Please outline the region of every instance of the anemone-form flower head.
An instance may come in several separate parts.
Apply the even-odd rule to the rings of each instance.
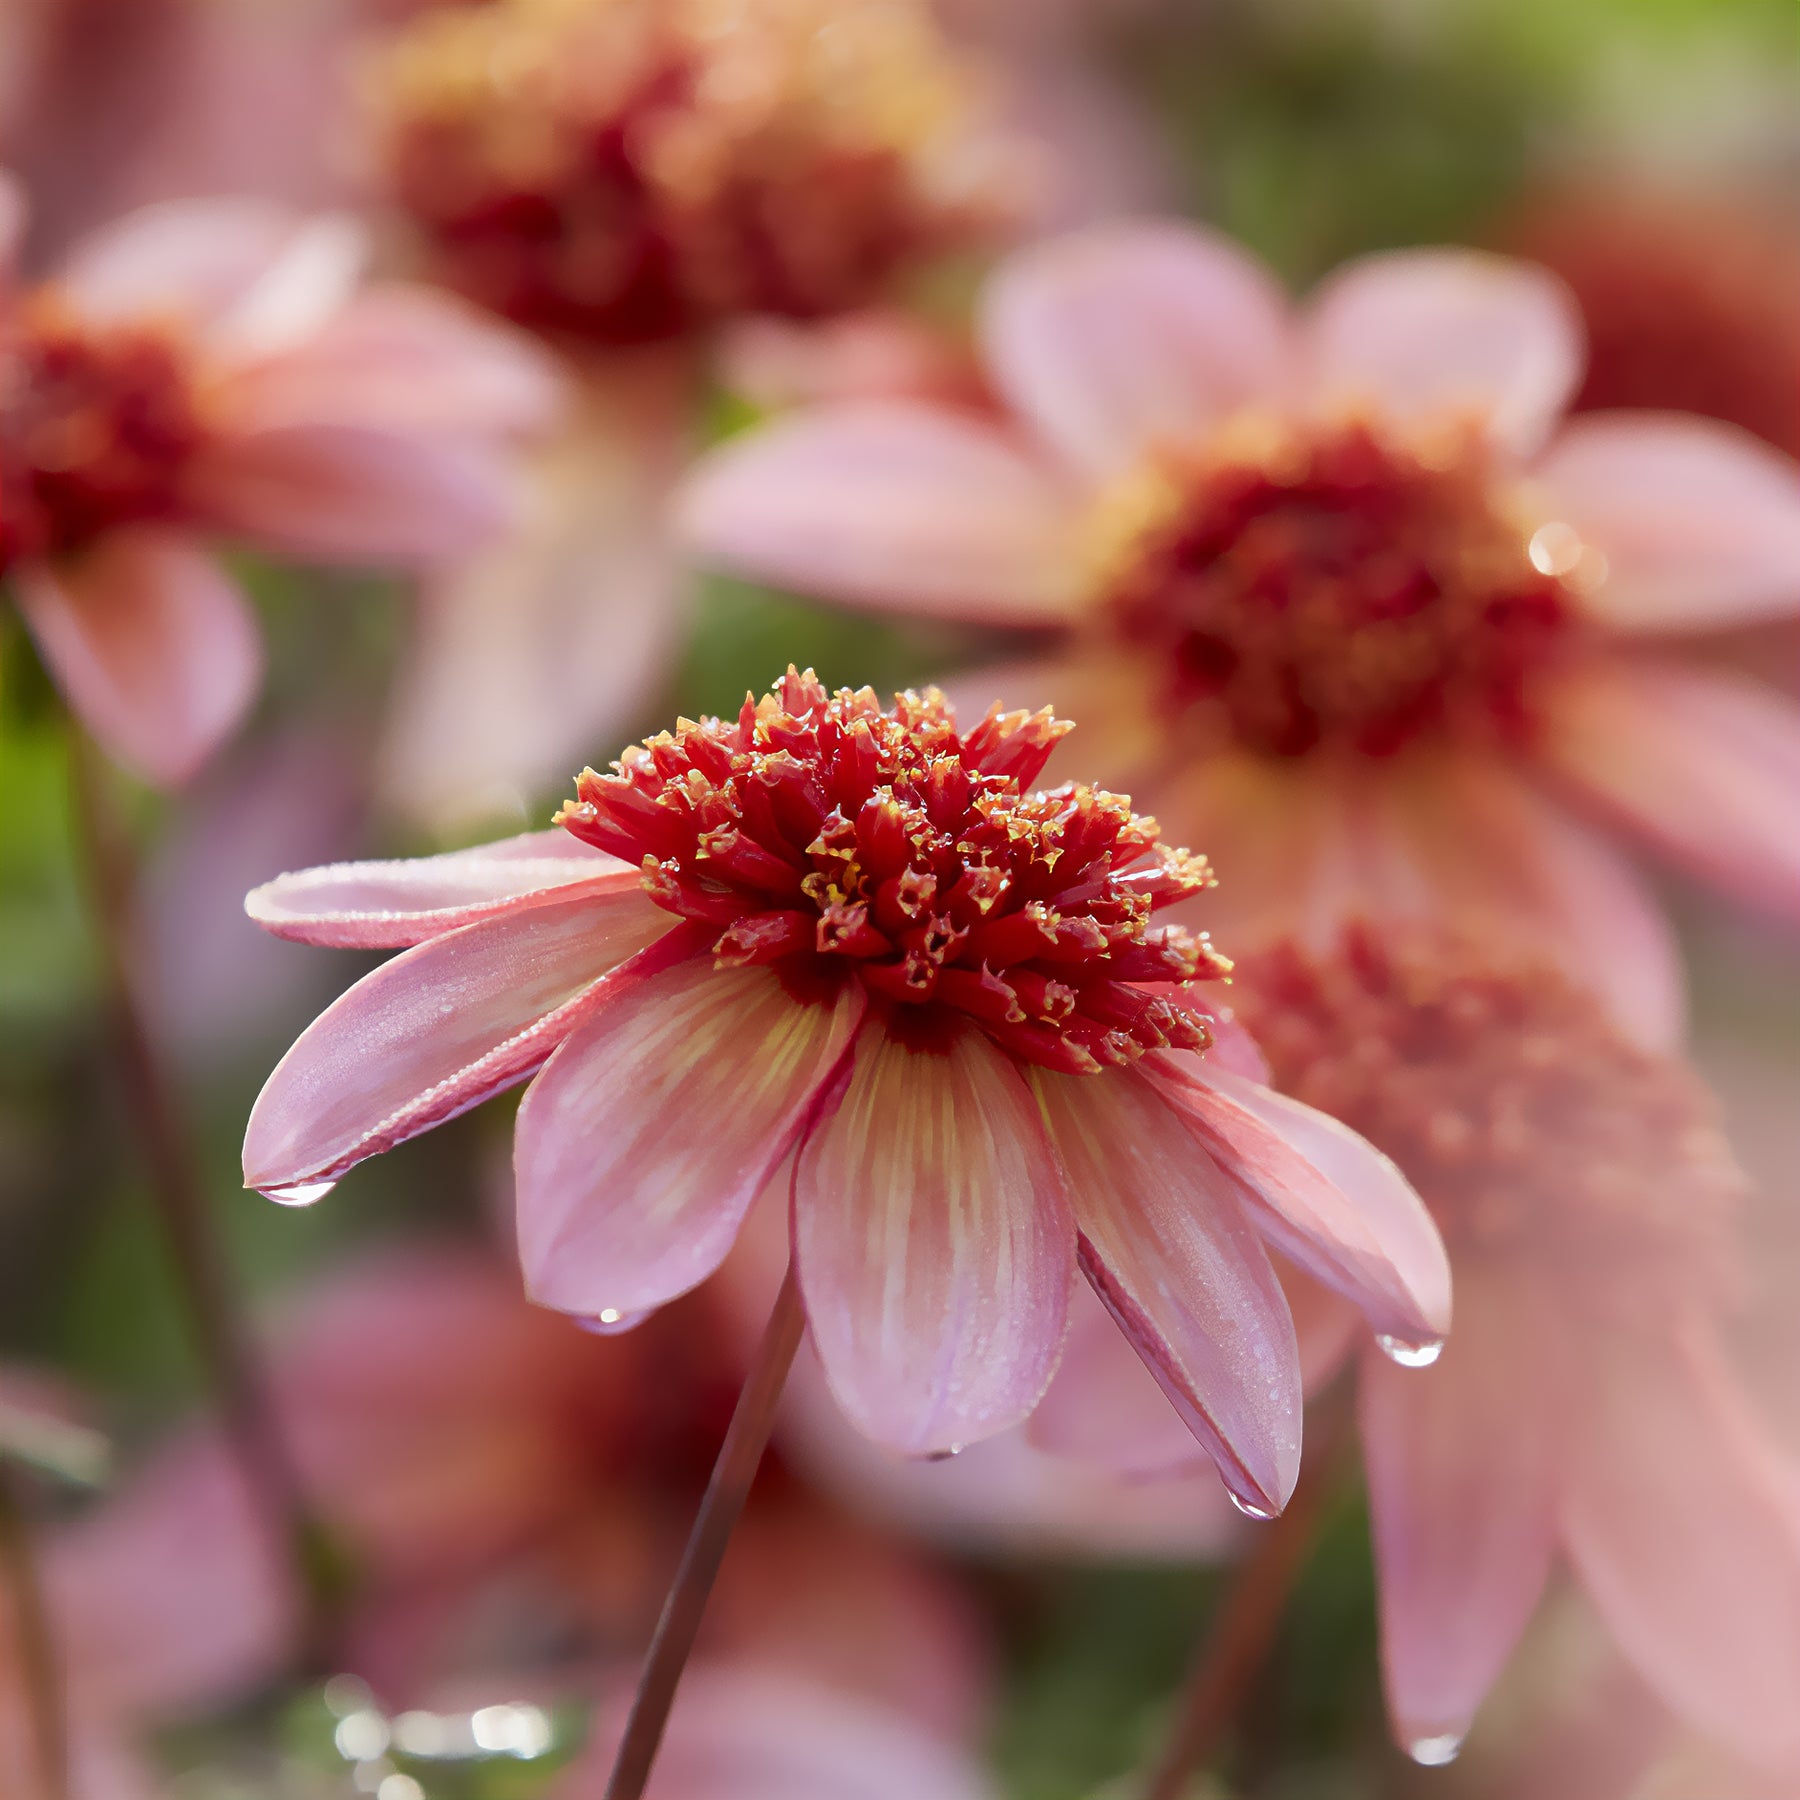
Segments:
[[[87,241],[52,279],[29,287],[11,280],[11,237],[23,219],[15,190],[0,191],[0,568],[67,700],[112,754],[163,783],[187,777],[250,703],[261,655],[247,607],[208,542],[220,537],[323,563],[415,569],[465,553],[505,522],[508,494],[504,441],[546,419],[555,404],[555,375],[533,347],[442,296],[402,286],[361,287],[362,240],[346,219],[304,219],[253,201],[197,201],[144,209]]]
[[[1097,727],[1093,767],[1140,795],[1232,871],[1215,926],[1326,930],[1360,909],[1557,943],[1646,1039],[1674,1040],[1680,1003],[1673,946],[1634,873],[1576,814],[1617,827],[1753,903],[1800,917],[1800,844],[1789,796],[1800,781],[1800,717],[1772,690],[1683,661],[1680,636],[1790,615],[1800,604],[1800,487],[1793,464],[1746,434],[1712,420],[1620,411],[1560,420],[1580,377],[1583,344],[1574,303],[1545,271],[1466,251],[1417,251],[1373,257],[1339,271],[1301,308],[1238,248],[1192,227],[1143,223],[1091,229],[1019,251],[989,280],[978,329],[997,404],[986,414],[924,401],[838,403],[792,413],[719,448],[690,481],[685,524],[699,550],[739,573],[855,604],[1063,632],[1065,649],[1050,667],[1010,672],[1010,691],[1052,686]],[[982,702],[999,677],[958,684]]]
[[[1425,1198],[1448,1244],[1457,1285],[1458,1327],[1439,1364],[1408,1379],[1365,1357],[1359,1387],[1382,1607],[1384,1672],[1397,1731],[1423,1761],[1448,1760],[1535,1607],[1559,1547],[1627,1656],[1677,1713],[1749,1757],[1794,1766],[1800,1735],[1791,1701],[1800,1673],[1800,1483],[1749,1404],[1723,1350],[1719,1325],[1734,1290],[1734,1228],[1742,1180],[1718,1131],[1712,1099],[1686,1065],[1626,1043],[1579,988],[1550,970],[1451,942],[1393,944],[1365,929],[1326,957],[1289,945],[1248,959],[1244,1003],[1283,1090],[1335,1112],[1394,1157]]]
[[[974,84],[918,0],[504,0],[434,11],[414,23],[382,57],[373,81],[380,158],[391,193],[414,216],[446,278],[513,319],[591,344],[632,344],[677,337],[737,314],[822,317],[877,301],[921,262],[990,237],[1010,211],[1008,154],[976,124]]]
[[[1156,826],[1118,797],[1080,786],[1026,791],[1066,728],[1047,714],[992,712],[965,735],[936,691],[878,700],[794,672],[732,720],[685,721],[580,782],[556,832],[411,864],[346,865],[283,877],[250,896],[251,914],[275,932],[316,942],[413,947],[352,989],[291,1049],[260,1097],[245,1138],[246,1181],[283,1199],[312,1200],[354,1164],[532,1074],[514,1149],[522,1258],[538,1300],[620,1329],[713,1273],[762,1187],[789,1166],[793,1244],[811,1332],[838,1401],[867,1434],[912,1455],[952,1452],[1029,1414],[1056,1367],[1077,1262],[1245,1507],[1264,1514],[1284,1504],[1297,1464],[1299,1385],[1292,1324],[1260,1238],[1273,1237],[1360,1305],[1391,1342],[1434,1345],[1449,1325],[1443,1249],[1406,1185],[1357,1138],[1233,1071],[1242,1042],[1185,991],[1227,968],[1205,940],[1152,919],[1209,882],[1204,859],[1158,847]]]

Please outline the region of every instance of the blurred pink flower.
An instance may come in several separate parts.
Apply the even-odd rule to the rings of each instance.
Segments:
[[[510,481],[505,441],[544,422],[557,399],[555,374],[538,349],[443,296],[402,284],[359,288],[362,239],[342,218],[299,219],[260,202],[220,201],[165,205],[130,216],[85,242],[51,282],[21,291],[0,274],[0,481],[5,493],[0,564],[42,653],[71,706],[113,755],[159,783],[184,780],[238,719],[257,688],[261,655],[249,609],[210,541],[239,541],[276,554],[363,567],[419,568],[466,554],[506,523]],[[0,198],[16,237],[23,204],[10,188]]]
[[[824,1684],[723,1665],[700,1665],[688,1672],[649,1791],[649,1800],[993,1800],[996,1792],[967,1751],[892,1710],[847,1697]],[[552,1791],[555,1800],[584,1800],[601,1789],[621,1734],[630,1698],[628,1689],[601,1708],[589,1751]]]
[[[1577,819],[1590,813],[1748,901],[1800,915],[1800,844],[1790,799],[1800,781],[1800,716],[1765,687],[1685,661],[1666,640],[1793,612],[1800,603],[1800,490],[1785,458],[1727,425],[1678,415],[1610,413],[1557,422],[1581,374],[1581,336],[1572,302],[1542,271],[1469,252],[1419,251],[1375,257],[1343,269],[1297,314],[1265,271],[1235,247],[1192,226],[1147,224],[1099,228],[1019,252],[988,284],[980,319],[989,372],[1012,412],[992,421],[929,404],[849,403],[791,416],[728,444],[703,464],[683,501],[687,534],[701,552],[733,571],[852,603],[1062,634],[1052,659],[1004,677],[1097,723],[1094,769],[1147,798],[1182,837],[1206,843],[1226,879],[1214,924],[1329,934],[1348,908],[1419,919],[1449,912],[1466,927],[1551,943],[1647,1037],[1669,1041],[1680,1018],[1679,976],[1665,927],[1632,868]],[[1000,677],[975,676],[958,691],[985,704]]]
[[[1741,1178],[1717,1129],[1711,1098],[1685,1064],[1627,1044],[1578,988],[1542,966],[1496,963],[1490,951],[1388,947],[1364,931],[1326,958],[1285,945],[1241,965],[1239,993],[1281,1089],[1340,1115],[1395,1159],[1425,1197],[1448,1242],[1457,1285],[1457,1331],[1436,1367],[1411,1375],[1365,1355],[1357,1377],[1382,1608],[1383,1667],[1395,1731],[1423,1762],[1448,1760],[1531,1617],[1560,1548],[1625,1656],[1666,1703],[1691,1724],[1753,1761],[1800,1769],[1800,1474],[1755,1411],[1721,1341],[1724,1316],[1735,1300]],[[1314,1303],[1324,1356],[1349,1340],[1340,1302]]]
[[[961,737],[940,695],[836,694],[791,671],[773,696],[634,748],[609,777],[585,772],[556,832],[409,863],[343,865],[280,878],[249,897],[250,914],[276,933],[314,943],[413,948],[358,984],[304,1034],[265,1085],[245,1134],[245,1181],[289,1203],[313,1201],[350,1167],[533,1075],[514,1143],[522,1260],[536,1299],[621,1329],[707,1278],[724,1258],[751,1203],[792,1154],[794,1244],[814,1340],[840,1403],[860,1429],[908,1455],[955,1451],[1028,1415],[1055,1369],[1076,1260],[1246,1507],[1265,1514],[1284,1505],[1298,1464],[1299,1381],[1287,1308],[1259,1239],[1271,1236],[1357,1301],[1393,1342],[1435,1342],[1449,1325],[1444,1253],[1414,1195],[1358,1139],[1231,1071],[1231,1031],[1184,1000],[1183,985],[1227,966],[1185,929],[1151,926],[1151,913],[1207,885],[1203,859],[1158,846],[1155,824],[1094,789],[1024,792],[1067,727],[1047,715],[993,713]]]

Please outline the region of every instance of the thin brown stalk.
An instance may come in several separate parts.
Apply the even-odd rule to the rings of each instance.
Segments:
[[[790,1265],[724,1439],[651,1644],[605,1794],[605,1800],[641,1800],[659,1749],[679,1682],[691,1652],[712,1587],[771,1435],[778,1403],[804,1331],[804,1315],[795,1271]]]
[[[67,1721],[62,1672],[52,1626],[39,1578],[29,1525],[17,1495],[13,1471],[0,1464],[0,1575],[11,1598],[11,1623],[21,1685],[29,1721],[37,1783],[35,1791],[44,1800],[71,1800]]]
[[[72,726],[69,735],[71,792],[103,967],[106,1006],[122,1084],[193,1339],[229,1444],[252,1499],[277,1544],[286,1548],[309,1606],[302,1653],[313,1663],[327,1650],[333,1607],[323,1553],[324,1540],[305,1503],[303,1486],[277,1425],[257,1344],[212,1218],[204,1179],[193,1153],[178,1097],[141,1004],[134,962],[134,854],[107,783],[108,771],[86,735]]]
[[[1257,1529],[1253,1550],[1240,1565],[1189,1670],[1175,1724],[1141,1787],[1142,1800],[1182,1800],[1194,1775],[1211,1760],[1263,1672],[1290,1597],[1313,1547],[1317,1523],[1336,1485],[1351,1414],[1348,1385],[1341,1383],[1318,1408],[1308,1430],[1308,1458],[1289,1504],[1277,1520]]]

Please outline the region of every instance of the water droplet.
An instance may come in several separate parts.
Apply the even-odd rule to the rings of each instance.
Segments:
[[[280,1205],[291,1207],[305,1207],[313,1205],[331,1192],[338,1183],[332,1179],[270,1187],[260,1190],[266,1198]]]
[[[1417,1737],[1408,1743],[1408,1752],[1414,1762],[1427,1767],[1446,1766],[1457,1758],[1464,1740],[1464,1734],[1452,1732]]]
[[[1377,1345],[1394,1363],[1407,1368],[1423,1368],[1434,1364],[1441,1355],[1444,1345],[1442,1338],[1416,1342],[1410,1342],[1388,1334],[1377,1334]]]
[[[1227,1488],[1228,1497],[1235,1508],[1246,1517],[1259,1522],[1265,1522],[1276,1517],[1275,1511],[1266,1509]]]
[[[632,1312],[626,1312],[616,1308],[606,1308],[594,1315],[576,1318],[575,1322],[590,1333],[603,1336],[621,1335],[633,1329],[649,1316],[648,1310]]]
[[[946,1448],[933,1452],[928,1453],[925,1460],[934,1463],[946,1462],[960,1455],[968,1447],[964,1443],[955,1443]]]

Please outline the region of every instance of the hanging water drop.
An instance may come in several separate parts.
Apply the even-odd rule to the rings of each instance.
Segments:
[[[1412,1342],[1387,1334],[1377,1334],[1377,1345],[1394,1363],[1407,1368],[1421,1368],[1430,1366],[1436,1362],[1442,1353],[1444,1342],[1443,1338]]]
[[[1259,1522],[1266,1522],[1277,1516],[1275,1511],[1265,1509],[1227,1488],[1228,1497],[1235,1508],[1246,1517]]]
[[[289,1185],[264,1188],[260,1190],[264,1197],[280,1205],[297,1208],[311,1206],[329,1194],[337,1184],[335,1178]]]
[[[603,1308],[598,1314],[574,1317],[574,1322],[593,1335],[606,1336],[621,1335],[635,1328],[649,1316],[649,1309],[631,1312],[616,1308]]]
[[[967,1447],[964,1443],[954,1443],[944,1449],[928,1453],[925,1460],[934,1463],[946,1462],[962,1454]]]
[[[1464,1738],[1462,1733],[1448,1732],[1439,1734],[1422,1736],[1409,1741],[1408,1752],[1413,1761],[1422,1766],[1431,1767],[1445,1766],[1454,1761],[1460,1751]]]

